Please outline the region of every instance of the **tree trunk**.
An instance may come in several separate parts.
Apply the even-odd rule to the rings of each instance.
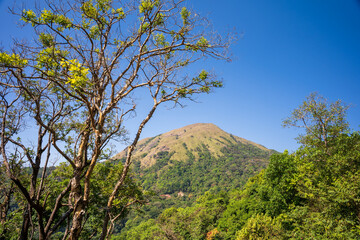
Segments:
[[[23,217],[23,221],[21,231],[19,238],[19,240],[24,240],[28,239],[28,231],[30,224],[30,214],[29,210],[30,206],[28,204],[24,210]]]
[[[85,212],[86,205],[84,201],[83,202],[83,197],[81,193],[81,187],[80,183],[81,177],[81,171],[76,170],[75,175],[72,179],[71,187],[70,200],[72,203],[74,207],[72,222],[72,225],[70,231],[69,240],[75,240],[79,239],[82,228],[82,222]]]
[[[11,198],[12,192],[12,186],[10,186],[10,189],[6,192],[5,199],[4,197],[3,203],[0,204],[0,223],[3,224],[7,221],[6,220],[8,212],[10,205]]]

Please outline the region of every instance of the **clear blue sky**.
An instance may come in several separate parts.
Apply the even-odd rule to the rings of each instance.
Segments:
[[[353,105],[349,112],[348,119],[353,130],[359,130],[360,116],[360,1],[354,0],[255,0],[188,0],[186,4],[210,19],[216,30],[223,31],[235,29],[244,35],[232,48],[233,61],[229,63],[211,61],[206,64],[206,68],[215,72],[224,80],[225,87],[209,95],[199,97],[200,103],[188,103],[186,108],[169,110],[162,108],[144,130],[143,137],[148,137],[190,124],[200,122],[214,123],[227,132],[254,141],[267,147],[280,151],[287,149],[293,151],[298,147],[294,139],[297,135],[297,130],[281,128],[281,122],[312,92],[318,92],[331,101],[341,99],[345,102]],[[24,37],[24,31],[15,28],[16,19],[7,13],[7,7],[14,1],[0,0],[0,25],[1,31],[0,40],[5,48],[9,47],[11,37]]]

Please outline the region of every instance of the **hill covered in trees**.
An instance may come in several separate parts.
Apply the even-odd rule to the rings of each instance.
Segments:
[[[133,171],[141,182],[144,189],[153,191],[163,194],[172,194],[176,193],[182,195],[187,194],[197,195],[213,188],[227,190],[242,186],[246,182],[248,178],[267,166],[268,162],[269,156],[275,152],[260,145],[225,132],[213,124],[202,124],[200,123],[191,125],[162,134],[155,137],[144,139],[140,141],[134,153]],[[115,158],[124,160],[126,152],[124,151],[115,156]]]
[[[202,150],[205,146],[206,150],[214,157],[219,157],[224,156],[223,148],[227,148],[232,145],[236,145],[241,144],[249,147],[249,152],[253,150],[268,152],[269,150],[258,144],[225,132],[215,125],[208,123],[197,123],[177,129],[171,131],[154,137],[144,139],[139,142],[133,154],[134,158],[141,162],[141,167],[148,167],[153,165],[158,157],[158,153],[167,151],[167,152],[172,153],[170,160],[174,160],[183,161],[189,159],[189,154],[193,154],[194,159],[200,159]],[[115,158],[121,158],[126,155],[126,151],[124,151],[115,156]],[[255,152],[253,156],[257,156]]]
[[[350,134],[343,134],[337,138],[330,154],[324,152],[318,148],[303,147],[294,153],[275,154],[271,156],[269,166],[254,177],[250,178],[244,187],[230,191],[208,192],[198,197],[195,203],[187,207],[170,207],[163,211],[157,218],[145,221],[113,239],[236,239],[240,240],[251,239],[359,239],[360,205],[359,197],[360,193],[360,135],[357,131]]]
[[[255,143],[228,133],[213,124],[198,123],[181,128],[154,137],[141,140],[134,153],[134,161],[132,169],[134,175],[139,181],[144,190],[149,191],[153,194],[149,199],[149,203],[142,207],[142,213],[131,213],[127,220],[126,227],[121,226],[123,235],[127,230],[137,226],[148,219],[156,219],[164,209],[171,207],[185,207],[193,205],[197,198],[209,191],[213,193],[228,191],[242,187],[248,179],[258,173],[268,165],[269,157],[276,152]],[[123,151],[114,157],[119,161],[124,161],[127,153]]]

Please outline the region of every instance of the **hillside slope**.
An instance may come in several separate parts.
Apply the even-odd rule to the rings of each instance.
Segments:
[[[135,228],[150,219],[155,219],[168,207],[183,208],[196,204],[196,199],[208,191],[215,193],[227,192],[242,187],[250,177],[254,176],[268,165],[270,155],[276,152],[260,145],[225,132],[213,124],[194,124],[165,133],[155,137],[141,140],[136,148],[132,170],[135,176],[140,182],[144,190],[149,190],[155,194],[149,198],[149,203],[141,207],[141,212],[131,213],[122,226],[118,228],[122,233],[119,239],[128,239],[127,232]],[[114,158],[124,162],[126,156],[124,150]]]
[[[160,194],[180,194],[187,193],[193,195],[197,195],[214,188],[218,191],[223,190],[229,190],[242,186],[250,176],[252,176],[267,166],[268,160],[270,155],[275,152],[255,143],[239,137],[227,133],[213,124],[198,123],[165,133],[152,138],[147,138],[140,141],[134,153],[133,171],[141,182],[144,189],[148,190],[152,190]],[[124,151],[115,156],[115,159],[124,160],[127,152]]]
[[[140,140],[133,155],[135,160],[141,160],[141,167],[149,167],[155,164],[159,152],[167,152],[172,153],[170,159],[173,160],[183,161],[188,159],[188,153],[190,152],[194,155],[195,159],[199,159],[199,148],[206,147],[211,155],[216,158],[224,156],[222,149],[231,145],[242,144],[254,147],[265,152],[270,152],[272,151],[258,144],[242,138],[235,136],[224,131],[215,125],[210,123],[197,123],[180,128],[151,138],[147,138]],[[114,157],[120,159],[126,156],[126,151],[123,151]]]

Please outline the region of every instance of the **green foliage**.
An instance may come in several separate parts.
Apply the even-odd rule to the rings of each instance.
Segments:
[[[236,233],[236,240],[260,240],[283,239],[282,234],[282,230],[280,222],[266,215],[262,214],[256,214],[249,219],[241,230]]]
[[[98,40],[100,36],[101,33],[98,25],[95,25],[90,28],[89,36],[93,39]]]
[[[91,193],[88,213],[88,219],[82,234],[84,239],[93,235],[94,232],[101,233],[102,223],[99,219],[102,219],[104,215],[104,211],[99,211],[99,206],[106,206],[108,200],[107,198],[111,193],[118,179],[122,172],[123,168],[122,164],[115,164],[109,161],[107,161],[102,164],[97,165],[94,171],[94,178],[91,184],[92,191]],[[144,200],[143,193],[139,185],[135,180],[131,179],[132,175],[129,175],[121,190],[115,197],[114,204],[111,212],[112,216],[116,216],[120,219],[124,219],[129,213],[132,208],[139,207]],[[130,207],[125,207],[130,203]]]
[[[315,93],[312,93],[300,107],[294,110],[291,116],[284,121],[282,125],[290,127],[291,126],[305,128],[307,134],[298,136],[298,141],[304,145],[309,146],[316,146],[320,150],[323,148],[327,148],[331,146],[332,141],[336,139],[340,134],[349,130],[347,121],[346,120],[346,113],[349,107],[341,102],[340,100],[330,103],[323,97]]]
[[[300,149],[298,153],[301,157],[298,161],[299,167],[299,174],[297,183],[300,195],[309,199],[312,208],[303,213],[308,218],[309,222],[302,223],[304,217],[299,217],[295,224],[300,229],[304,232],[305,225],[312,225],[318,227],[308,229],[314,229],[308,233],[314,236],[327,236],[327,239],[338,239],[336,235],[349,236],[354,236],[346,239],[356,239],[359,234],[358,228],[359,222],[358,214],[360,213],[358,207],[358,196],[360,196],[360,188],[353,181],[358,181],[360,166],[359,162],[360,158],[359,145],[360,141],[358,131],[350,135],[344,134],[336,138],[336,143],[331,150],[332,154],[326,157],[321,156],[321,161],[318,161],[319,154],[312,149],[306,148]],[[343,235],[345,230],[350,235]]]
[[[209,47],[210,47],[209,42],[207,39],[202,36],[198,41],[196,45],[201,49],[205,49]]]
[[[23,213],[27,207],[25,201],[21,198],[21,194],[13,182],[6,178],[6,168],[2,161],[0,161],[0,172],[3,174],[0,174],[0,239],[18,239],[19,234],[21,230],[22,219]],[[26,171],[23,166],[23,161],[17,162],[16,163],[16,159],[20,156],[14,155],[9,159],[11,167],[14,171],[14,175],[23,181],[27,186],[29,183],[29,175]]]
[[[275,154],[270,157],[270,162],[268,166],[265,171],[264,178],[264,189],[266,189],[263,194],[262,199],[267,200],[269,204],[266,204],[266,212],[271,216],[277,216],[283,212],[287,211],[291,208],[296,205],[300,205],[305,200],[300,197],[296,188],[296,182],[297,168],[294,157],[293,155],[289,155],[287,151],[282,154]]]
[[[150,27],[150,23],[148,22],[144,22],[141,26],[139,30],[139,33],[143,33],[144,32]]]
[[[207,79],[209,74],[207,71],[204,70],[203,69],[199,75],[198,79],[203,81]]]
[[[96,166],[94,170],[94,178],[91,183],[92,191],[90,197],[90,201],[88,205],[87,218],[86,224],[83,227],[82,238],[89,238],[90,236],[94,236],[94,232],[99,234],[96,235],[98,238],[102,228],[102,222],[98,220],[103,218],[105,213],[103,210],[99,209],[99,206],[106,206],[108,199],[108,197],[111,193],[113,188],[116,183],[119,176],[122,173],[123,167],[121,163],[115,164],[109,161],[107,161]],[[139,207],[144,200],[143,192],[138,183],[132,179],[132,175],[129,175],[126,180],[124,185],[119,193],[115,196],[114,205],[111,212],[112,216],[118,216],[119,220],[125,218],[129,213],[131,208]],[[72,174],[71,168],[68,164],[62,163],[52,171],[48,179],[50,188],[48,188],[45,192],[49,206],[52,206],[56,200],[55,196],[61,192],[63,188],[69,184],[69,180]],[[63,233],[62,230],[56,234],[62,237]],[[61,210],[62,215],[66,213]],[[130,207],[125,207],[129,204],[130,202]],[[51,212],[50,207],[47,211]]]
[[[251,145],[239,143],[235,145],[229,144],[226,148],[222,149],[224,156],[215,159],[205,145],[203,145],[195,150],[200,158],[195,160],[194,152],[187,151],[188,160],[182,161],[170,160],[172,153],[166,152],[159,152],[156,157],[156,163],[148,168],[141,169],[139,164],[134,166],[134,171],[142,182],[144,189],[156,191],[159,195],[167,194],[172,198],[168,199],[160,199],[152,198],[149,204],[142,208],[142,213],[130,216],[125,228],[121,232],[122,239],[126,239],[130,235],[129,231],[148,219],[157,219],[159,225],[164,232],[173,234],[181,239],[204,239],[207,234],[211,235],[229,200],[228,194],[220,191],[229,191],[242,186],[248,178],[266,166],[269,153]],[[193,207],[185,207],[193,204],[196,197],[204,193],[206,194],[199,197]],[[173,206],[172,211],[160,213],[165,209]],[[182,197],[176,194],[182,192],[186,195]],[[218,229],[213,234],[218,237]],[[186,222],[189,224],[178,223],[178,221]],[[211,192],[206,193],[210,188]],[[185,150],[187,147],[184,142]]]
[[[98,10],[99,11],[104,12],[104,13],[108,11],[111,7],[111,0],[96,0],[96,4],[95,5]]]
[[[219,88],[223,87],[223,83],[220,81],[216,81],[210,80],[210,75],[207,71],[203,70],[202,70],[198,76],[193,78],[192,81],[195,83],[203,84],[202,85],[199,89],[200,92],[204,93],[208,93],[214,88]],[[181,97],[187,97],[197,92],[195,89],[189,88],[182,88],[177,90]],[[188,64],[187,60],[184,62],[177,63],[180,65],[184,66]]]
[[[123,8],[119,8],[115,10],[114,8],[112,11],[113,13],[117,13],[118,15],[118,19],[120,20],[125,18],[125,13]]]
[[[54,36],[50,35],[52,34],[41,33],[39,36],[39,39],[43,46],[46,47],[50,47],[54,45]]]
[[[82,3],[81,9],[85,17],[86,16],[87,18],[96,19],[97,19],[99,15],[99,13],[95,7],[94,6],[92,2],[93,1],[86,1]]]
[[[25,66],[29,62],[25,59],[21,59],[20,55],[14,53],[12,54],[11,55],[5,52],[0,52],[0,67],[7,67],[12,68],[16,67],[21,68]]]
[[[169,46],[169,44],[166,40],[164,34],[160,33],[158,35],[157,33],[154,37],[154,39],[157,45],[160,46]]]
[[[149,0],[142,0],[139,6],[139,12],[142,13],[148,12],[152,11],[152,10],[155,6],[155,2],[157,1]]]
[[[249,179],[242,191],[235,191],[233,192],[228,205],[222,216],[219,220],[218,226],[222,236],[225,239],[231,239],[235,236],[236,232],[242,228],[250,217],[258,213],[262,213],[265,212],[265,208],[264,203],[261,198],[262,186],[264,183],[264,170],[254,177]]]
[[[31,23],[35,22],[37,17],[34,11],[32,10],[26,10],[24,9],[22,13],[22,17],[21,19],[25,22],[27,22]]]
[[[266,214],[280,223],[286,236],[297,239],[357,239],[359,235],[358,227],[359,223],[358,217],[359,212],[357,199],[360,195],[360,189],[357,184],[359,176],[359,152],[357,144],[359,144],[359,133],[353,133],[349,135],[342,135],[337,138],[336,148],[341,149],[341,154],[328,155],[325,161],[321,164],[314,164],[314,157],[308,149],[301,149],[294,155],[283,154],[271,156],[268,168],[256,177],[249,180],[242,191],[232,197],[228,206],[219,222],[219,228],[222,235],[225,239],[231,239],[236,231],[240,231],[245,234],[245,226],[250,219],[258,214]],[[257,239],[248,237],[243,239]],[[266,230],[269,234],[272,230]],[[316,151],[312,149],[317,157]]]
[[[67,53],[69,52],[60,50],[58,47],[52,46],[48,46],[50,47],[45,48],[40,51],[36,57],[37,65],[36,63],[36,68],[47,73],[50,76],[55,76],[55,74],[59,72],[61,68],[60,61],[61,61],[69,54]]]
[[[133,170],[140,175],[140,179],[143,183],[144,189],[151,190],[162,193],[172,194],[181,191],[196,194],[204,193],[214,186],[217,186],[218,189],[229,190],[241,186],[246,182],[247,178],[266,166],[266,160],[269,156],[269,153],[258,149],[251,145],[241,144],[231,145],[223,149],[224,156],[215,159],[210,153],[206,146],[195,149],[200,158],[195,161],[193,152],[187,151],[188,160],[179,161],[169,161],[173,153],[165,152],[158,152],[156,163],[150,167],[145,169],[137,168]]]
[[[166,233],[179,239],[204,239],[208,233],[215,228],[217,220],[223,212],[228,201],[228,197],[226,193],[222,192],[215,195],[216,194],[205,193],[201,198],[197,199],[196,203],[193,207],[181,208],[171,208],[167,209],[160,215],[158,219],[158,223]]]
[[[45,24],[49,24],[50,25],[55,24],[59,27],[55,28],[60,32],[64,31],[64,29],[70,29],[73,25],[72,20],[61,14],[56,14],[54,13],[50,10],[44,9],[40,14],[38,17],[33,10],[23,10],[22,15],[22,20],[27,23],[31,23],[32,25],[33,26]]]
[[[154,219],[149,219],[148,221],[144,221],[142,222],[137,226],[133,228],[132,228],[127,232],[126,237],[120,236],[115,236],[110,239],[113,240],[120,240],[124,239],[129,240],[157,240],[166,239],[166,234],[156,222]]]
[[[191,14],[190,11],[188,11],[186,7],[183,7],[180,13],[182,20],[183,20],[183,24],[186,25],[189,23],[189,18]]]
[[[196,200],[195,204],[191,207],[170,207],[161,213],[156,220],[152,219],[143,221],[126,231],[122,231],[115,239],[166,239],[170,236],[176,239],[204,239],[210,234],[216,235],[218,231],[214,231],[217,220],[225,208],[228,202],[228,194],[224,192],[213,194],[208,192]]]
[[[154,22],[154,26],[160,26],[164,24],[165,22],[165,15],[161,13],[158,13],[155,18]]]

